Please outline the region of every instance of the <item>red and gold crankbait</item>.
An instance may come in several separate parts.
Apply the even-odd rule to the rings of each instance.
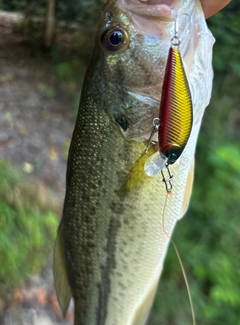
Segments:
[[[159,140],[159,148],[161,153],[168,158],[168,164],[172,164],[179,158],[187,143],[192,127],[192,120],[193,116],[192,111],[192,103],[190,91],[188,83],[183,66],[182,60],[178,49],[171,47],[169,52],[162,92],[162,96],[159,117],[160,123],[158,132]]]
[[[148,176],[153,176],[161,171],[166,187],[167,191],[171,191],[172,187],[171,181],[173,177],[170,172],[168,165],[175,163],[182,153],[186,145],[190,135],[192,127],[193,114],[191,94],[180,53],[178,49],[180,44],[180,40],[178,36],[177,26],[177,22],[175,22],[175,34],[171,41],[171,46],[169,51],[165,73],[162,90],[162,95],[159,115],[159,119],[154,119],[154,128],[149,140],[151,141],[151,138],[156,131],[158,131],[159,148],[159,153],[156,154],[148,160],[145,165],[145,171]],[[166,179],[162,171],[165,166],[168,171],[168,178]]]

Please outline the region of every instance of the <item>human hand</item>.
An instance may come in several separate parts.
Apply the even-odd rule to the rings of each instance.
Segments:
[[[213,15],[219,11],[227,5],[231,0],[201,0],[201,2],[204,13],[206,19]]]
[[[206,19],[210,17],[215,14],[227,5],[231,0],[200,0],[202,5],[203,11]],[[138,0],[143,3],[154,4],[162,3],[162,0]],[[171,5],[172,1],[173,0],[165,0],[163,4],[167,4]],[[107,2],[107,0],[103,0],[103,2]]]

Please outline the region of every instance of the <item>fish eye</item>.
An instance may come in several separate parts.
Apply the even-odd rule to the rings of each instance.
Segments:
[[[115,27],[107,30],[103,32],[101,39],[101,42],[102,44],[107,50],[112,51],[118,51],[123,50],[127,48],[129,44],[129,35],[126,30],[123,29],[119,27]]]
[[[109,43],[113,46],[120,46],[118,45],[122,44],[124,37],[122,32],[120,31],[114,31],[110,34],[109,39]]]

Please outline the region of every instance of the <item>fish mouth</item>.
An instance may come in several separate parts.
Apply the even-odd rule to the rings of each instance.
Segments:
[[[129,11],[137,15],[150,18],[166,21],[173,21],[176,17],[176,12],[171,6],[174,1],[175,0],[119,0],[123,3],[120,5],[124,6],[124,9]]]

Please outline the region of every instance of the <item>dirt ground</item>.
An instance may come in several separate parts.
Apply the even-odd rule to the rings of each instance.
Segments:
[[[74,124],[74,117],[69,113],[70,98],[58,85],[52,81],[50,63],[33,56],[30,48],[23,45],[23,36],[12,32],[12,21],[1,13],[0,18],[0,158],[19,166],[26,174],[30,174],[40,179],[46,186],[54,192],[62,205],[65,189],[66,155]],[[5,325],[57,325],[61,324],[68,325],[72,323],[73,315],[72,306],[67,316],[67,320],[63,320],[54,293],[51,257],[50,255],[48,266],[41,274],[30,277],[28,287],[14,292],[12,305],[7,306],[0,318],[0,324]],[[48,84],[53,94],[48,95]]]

